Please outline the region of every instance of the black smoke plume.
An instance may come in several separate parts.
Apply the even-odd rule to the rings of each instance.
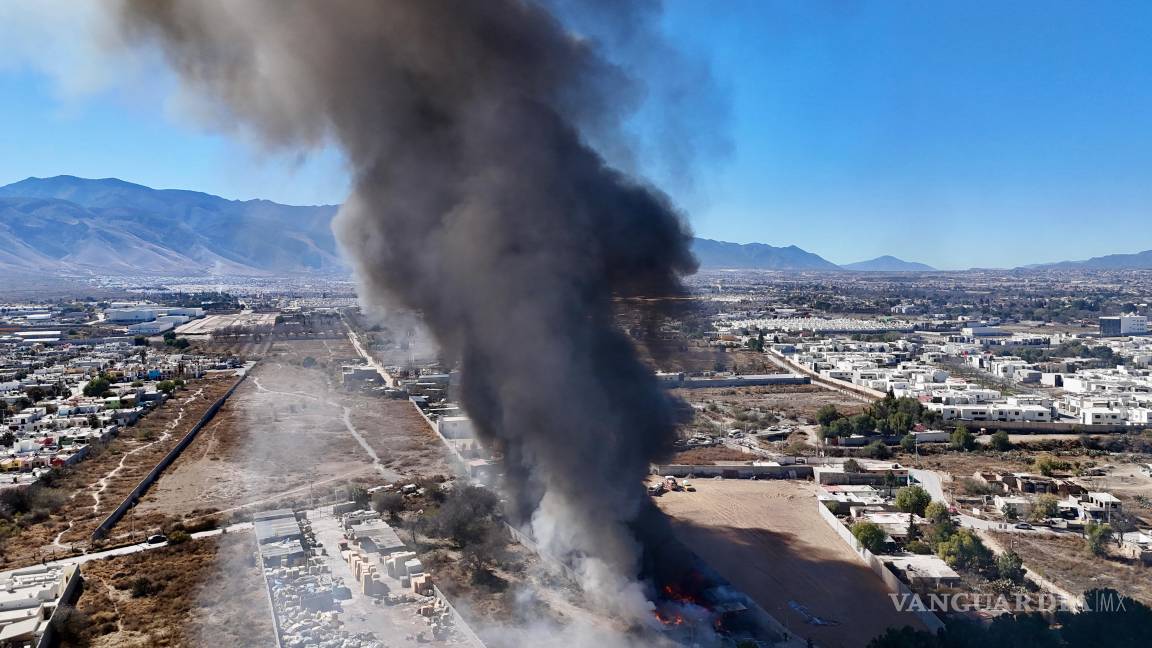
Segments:
[[[694,271],[687,228],[665,195],[608,165],[591,142],[612,146],[640,90],[588,40],[572,34],[543,3],[523,0],[125,0],[121,14],[124,32],[133,39],[156,39],[192,94],[209,99],[221,123],[233,123],[275,149],[301,150],[334,141],[347,157],[353,189],[333,225],[354,266],[366,304],[400,303],[419,312],[447,352],[462,363],[462,402],[485,439],[505,450],[513,514],[521,515],[547,550],[576,564],[588,590],[606,606],[633,613],[644,600],[634,580],[639,570],[646,502],[641,480],[653,458],[669,448],[677,421],[670,401],[614,321],[614,298],[682,295],[681,276]],[[658,14],[652,1],[593,2],[590,11],[622,33],[643,31]]]

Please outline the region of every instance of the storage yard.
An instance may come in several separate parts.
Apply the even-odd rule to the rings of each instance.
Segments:
[[[209,335],[230,329],[271,330],[275,323],[276,313],[240,313],[230,314],[212,315],[186,323],[176,329],[177,335]]]
[[[809,482],[787,481],[719,480],[692,480],[697,492],[669,492],[655,499],[662,510],[670,516],[679,539],[799,637],[810,638],[819,646],[860,646],[863,639],[879,635],[889,626],[911,625],[923,630],[913,615],[896,611],[882,582],[826,524],[816,511],[815,486]]]

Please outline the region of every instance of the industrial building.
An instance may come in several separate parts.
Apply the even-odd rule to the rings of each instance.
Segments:
[[[1148,317],[1134,314],[1117,316],[1103,317],[1099,318],[1100,335],[1104,337],[1115,337],[1135,335],[1148,335]]]

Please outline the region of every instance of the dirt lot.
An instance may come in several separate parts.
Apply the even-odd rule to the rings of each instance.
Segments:
[[[857,414],[865,408],[862,402],[845,394],[826,389],[818,385],[767,385],[756,387],[720,387],[703,390],[672,390],[676,395],[693,405],[702,405],[706,408],[704,413],[697,411],[697,418],[713,410],[730,417],[733,413],[751,409],[771,413],[783,420],[798,421],[815,421],[817,409],[826,405],[834,405],[843,413],[848,415]]]
[[[229,389],[235,380],[232,376],[189,382],[184,389],[178,391],[161,407],[145,416],[135,425],[124,429],[102,449],[95,449],[91,455],[71,468],[47,490],[63,503],[51,515],[28,526],[8,540],[4,552],[4,564],[19,565],[34,561],[45,555],[66,553],[75,544],[84,544],[96,527],[200,418],[206,409]]]
[[[309,497],[332,494],[332,488],[353,479],[391,481],[417,474],[426,476],[451,473],[442,446],[408,401],[347,393],[337,387],[339,367],[356,353],[346,340],[278,341],[212,422],[151,490],[134,512],[147,524],[160,514],[188,515],[195,512],[234,511],[246,505],[266,503],[286,497],[305,502]]]
[[[695,480],[696,493],[673,492],[656,499],[661,509],[671,516],[678,536],[696,553],[798,635],[824,646],[860,646],[890,626],[910,625],[924,629],[911,614],[896,612],[879,577],[867,568],[819,516],[812,483],[791,481]],[[829,625],[817,625],[809,620],[817,616]]]
[[[742,349],[724,350],[718,347],[692,346],[683,341],[682,345],[667,343],[660,345],[650,345],[641,349],[643,357],[658,371],[677,372],[733,371],[741,374],[779,373],[786,372],[771,357],[763,353]]]
[[[1016,552],[1022,557],[1024,564],[1068,591],[1078,594],[1090,589],[1107,587],[1148,604],[1152,604],[1152,570],[1135,562],[1106,559],[1089,554],[1083,538],[1074,535],[1054,537],[1035,535],[992,533],[1003,547]]]
[[[269,646],[275,643],[271,619],[260,571],[253,556],[252,532],[243,532],[87,563],[80,569],[85,583],[75,609],[80,613],[75,623],[82,631],[81,637],[62,642],[62,646],[91,646],[95,648],[142,648],[156,646]]]

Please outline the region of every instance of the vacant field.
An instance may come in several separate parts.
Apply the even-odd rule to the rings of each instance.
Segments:
[[[124,429],[103,448],[95,448],[89,457],[69,469],[47,490],[60,504],[51,514],[28,525],[9,539],[4,549],[4,564],[26,564],[48,555],[67,553],[73,545],[84,545],[96,527],[200,418],[208,407],[227,391],[236,380],[233,376],[189,382],[184,389],[178,391],[163,405],[143,418],[135,425]]]
[[[722,411],[729,412],[754,409],[773,413],[780,418],[795,421],[814,420],[816,411],[827,403],[836,406],[839,411],[848,415],[859,413],[864,407],[859,400],[815,384],[804,385],[776,385],[732,388],[678,389],[672,391],[680,398],[692,404],[702,404],[706,407],[713,404]]]
[[[697,493],[673,492],[656,499],[661,509],[671,516],[677,535],[690,548],[796,634],[823,646],[860,646],[889,627],[908,625],[923,629],[913,615],[896,611],[880,578],[864,565],[818,515],[813,485],[807,482],[731,480],[696,480]],[[813,623],[812,618],[824,619],[826,626]]]
[[[158,482],[134,511],[147,524],[162,514],[184,515],[217,511],[233,511],[250,504],[270,503],[280,497],[305,501],[310,497],[332,494],[332,488],[353,479],[385,481],[450,473],[443,447],[409,402],[343,392],[336,384],[339,368],[354,352],[347,340],[278,341],[212,422]]]
[[[80,568],[84,581],[83,592],[76,605],[75,626],[81,635],[63,642],[62,646],[90,646],[94,648],[130,648],[212,646],[270,646],[276,643],[260,569],[256,565],[252,532],[242,532],[86,563]]]
[[[759,458],[758,455],[750,454],[728,447],[721,446],[717,447],[710,447],[694,448],[674,454],[670,459],[671,463],[694,465],[706,465],[718,462],[750,462]]]
[[[1094,588],[1112,588],[1123,594],[1152,605],[1152,569],[1133,562],[1106,559],[1090,554],[1082,537],[1072,535],[1050,536],[996,533],[991,533],[1002,546],[1019,554],[1027,567],[1036,571],[1060,587],[1077,595]]]
[[[641,348],[646,360],[660,371],[696,373],[710,371],[730,371],[742,374],[780,373],[787,372],[768,355],[745,349],[724,350],[718,347],[692,346],[688,343],[657,342]]]

